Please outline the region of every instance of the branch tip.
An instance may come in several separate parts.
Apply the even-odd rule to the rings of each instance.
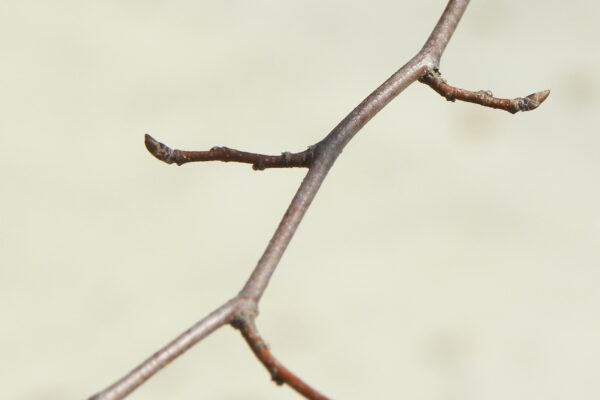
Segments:
[[[523,111],[530,111],[535,109],[541,105],[550,95],[550,90],[545,90],[532,94],[528,95],[519,102],[519,108]]]
[[[168,164],[171,164],[175,162],[175,158],[174,155],[175,151],[168,146],[156,140],[149,134],[145,134],[145,145],[147,149],[155,158]]]

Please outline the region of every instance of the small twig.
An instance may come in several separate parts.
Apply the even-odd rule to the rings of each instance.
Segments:
[[[520,97],[512,99],[495,98],[490,90],[483,90],[475,92],[451,86],[443,79],[440,73],[436,68],[428,71],[419,81],[426,84],[449,101],[459,100],[478,104],[487,107],[504,110],[514,114],[520,111],[530,111],[535,109],[544,102],[551,92],[546,90],[531,94],[525,97]]]
[[[314,157],[314,152],[312,146],[303,152],[295,153],[284,152],[279,156],[259,154],[241,151],[224,147],[214,147],[207,151],[188,151],[173,149],[166,145],[156,140],[151,136],[147,134],[145,136],[145,145],[149,152],[158,159],[166,163],[181,165],[190,162],[219,161],[226,162],[235,162],[251,164],[254,170],[263,170],[267,168],[287,168],[300,167],[309,168],[312,160]]]
[[[241,313],[230,323],[234,328],[238,329],[255,355],[268,371],[273,381],[279,385],[286,384],[303,396],[310,400],[328,400],[328,398],[306,383],[280,363],[273,355],[269,348],[260,335],[254,322],[255,314],[247,314]]]

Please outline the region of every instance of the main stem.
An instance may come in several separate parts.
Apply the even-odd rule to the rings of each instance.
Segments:
[[[470,0],[451,0],[426,43],[421,51],[366,98],[321,141],[316,146],[314,159],[310,168],[262,256],[240,294],[258,303],[264,292],[276,267],[321,185],[335,161],[346,145],[363,126],[369,121],[393,99],[407,87],[420,78],[430,69],[437,68],[441,56]]]

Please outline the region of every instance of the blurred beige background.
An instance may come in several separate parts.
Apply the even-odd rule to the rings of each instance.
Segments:
[[[419,49],[445,6],[445,1],[50,1],[3,0],[0,6],[0,164],[1,193],[0,222],[0,398],[32,400],[82,399],[101,389],[238,291],[264,248],[304,173],[298,170],[252,171],[248,166],[218,163],[177,167],[156,162],[143,147],[144,132],[180,149],[207,149],[217,144],[268,153],[301,150],[320,139],[348,112]],[[598,5],[592,1],[473,1],[442,60],[442,73],[451,83],[476,90],[489,89],[499,96],[513,97],[551,88],[551,98],[536,112],[513,115],[468,104],[449,103],[425,86],[414,84],[379,115],[348,146],[317,197],[265,295],[258,324],[277,355],[294,371],[337,399],[591,399],[600,397],[600,188]],[[224,327],[132,394],[131,399],[297,399],[288,388],[276,388],[235,331]]]

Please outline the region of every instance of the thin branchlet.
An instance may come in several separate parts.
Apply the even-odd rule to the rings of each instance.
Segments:
[[[449,101],[453,102],[457,100],[474,103],[486,107],[504,110],[514,114],[514,113],[534,110],[538,107],[546,100],[551,91],[546,90],[531,94],[525,97],[520,97],[509,99],[495,97],[492,92],[488,90],[470,91],[449,85],[442,77],[440,73],[437,69],[430,69],[424,76],[419,79],[422,83],[426,84]]]
[[[272,353],[269,347],[263,339],[257,329],[254,320],[257,314],[253,313],[240,313],[237,317],[232,320],[231,325],[240,332],[255,355],[271,375],[271,379],[278,385],[286,384],[308,399],[323,400],[328,400],[328,398],[315,389],[284,366]]]
[[[180,166],[187,163],[212,161],[233,162],[251,164],[254,170],[263,170],[269,168],[292,168],[296,167],[309,168],[314,155],[314,153],[311,147],[304,151],[297,153],[284,152],[279,155],[267,155],[236,150],[226,147],[220,146],[216,146],[207,151],[190,151],[174,149],[156,140],[151,135],[145,134],[145,144],[148,151],[159,160],[169,164],[175,163]]]

